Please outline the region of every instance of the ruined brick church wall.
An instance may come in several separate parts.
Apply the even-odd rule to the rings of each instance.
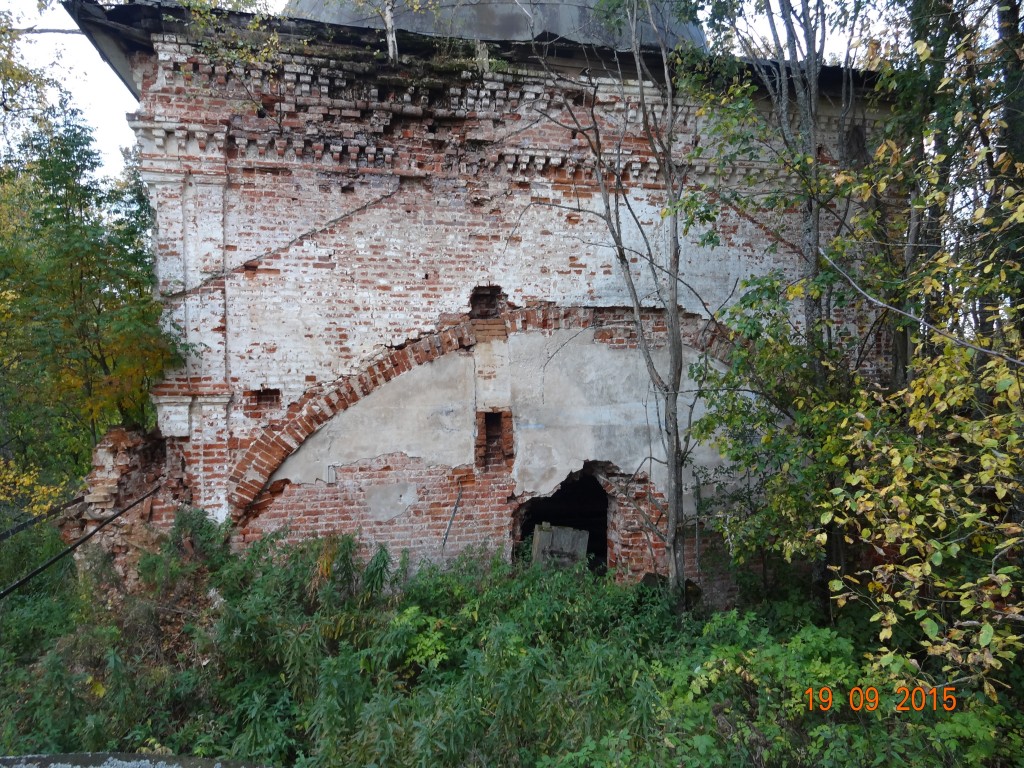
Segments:
[[[160,429],[166,440],[166,476],[184,479],[152,502],[158,521],[184,501],[237,521],[239,544],[281,529],[291,538],[347,532],[420,558],[445,557],[471,545],[509,553],[517,536],[517,512],[528,499],[549,493],[587,461],[610,462],[620,478],[609,494],[609,564],[636,575],[662,566],[663,548],[650,530],[659,510],[656,471],[639,444],[621,447],[651,406],[637,376],[629,299],[599,219],[598,190],[586,141],[544,115],[565,116],[561,99],[591,98],[519,63],[481,72],[471,64],[433,59],[425,41],[410,62],[393,69],[367,51],[366,32],[320,28],[334,42],[285,40],[281,65],[219,65],[184,30],[167,27],[128,58],[141,98],[132,124],[139,141],[141,167],[156,213],[157,291],[188,349],[186,362],[154,389]],[[388,446],[403,442],[402,423],[384,418],[369,430],[381,433],[380,448],[336,467],[329,458],[301,459],[333,419],[356,417],[413,370],[438,370],[442,358],[464,367],[465,406],[450,464]],[[558,416],[533,399],[511,359],[516,349],[534,348],[540,336],[571,348],[622,369],[643,402],[626,403],[601,379],[568,403],[568,410],[598,422],[570,425],[585,453],[575,457],[564,440],[552,448],[551,473],[544,473],[538,449],[548,449],[522,408]],[[707,306],[717,307],[747,275],[778,268],[796,275],[800,264],[767,223],[731,208],[723,213],[719,248],[686,247],[683,270],[704,301],[683,292],[687,340],[696,356],[702,348]],[[625,139],[631,201],[657,238],[661,204],[656,165],[636,135]],[[595,118],[612,133],[636,110],[637,84],[597,81]],[[498,286],[502,296],[487,329],[470,316],[473,291]],[[595,392],[609,401],[596,403],[622,422],[604,426],[584,401]],[[685,124],[680,147],[701,141],[697,118]],[[501,424],[501,448],[486,445],[487,423]],[[711,179],[711,169],[689,168],[693,183]],[[652,305],[649,328],[663,333]],[[572,370],[559,373],[571,389]],[[718,460],[708,449],[697,460]]]

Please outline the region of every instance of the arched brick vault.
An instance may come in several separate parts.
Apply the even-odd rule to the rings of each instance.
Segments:
[[[250,516],[254,504],[267,487],[270,477],[307,439],[337,414],[347,409],[386,383],[406,372],[457,350],[473,348],[477,342],[475,328],[478,321],[466,320],[394,349],[390,349],[358,373],[343,377],[334,383],[312,388],[290,406],[285,421],[265,427],[252,441],[232,468],[228,481],[228,499],[233,520],[240,523]],[[507,333],[596,328],[595,340],[624,348],[637,347],[632,311],[621,308],[565,308],[546,305],[532,308],[509,310],[500,315]],[[692,341],[695,347],[707,347],[707,341],[699,343],[707,331],[698,318],[692,317]],[[654,333],[664,332],[664,322],[659,312],[650,311],[644,318],[645,323]]]
[[[282,423],[265,428],[253,441],[231,470],[228,482],[228,498],[234,520],[240,520],[265,487],[272,473],[315,432],[337,414],[347,409],[382,385],[403,373],[458,349],[469,348],[477,344],[471,322],[464,322],[422,338],[403,347],[392,349],[356,374],[344,377],[331,385],[311,389],[289,407],[286,420]]]

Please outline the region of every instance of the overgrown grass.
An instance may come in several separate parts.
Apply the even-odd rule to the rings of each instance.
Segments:
[[[412,576],[384,550],[363,554],[349,537],[287,545],[270,538],[234,555],[224,545],[225,535],[199,512],[181,515],[162,551],[144,562],[147,590],[109,606],[78,589],[41,589],[0,605],[0,751],[7,753],[151,749],[299,766],[716,766],[1015,765],[1024,751],[1019,701],[1006,696],[999,704],[959,689],[957,711],[895,713],[894,682],[862,665],[855,635],[795,618],[808,614],[776,605],[770,612],[724,613],[702,618],[678,613],[670,595],[577,570],[545,572],[470,554],[448,568],[425,568]],[[852,687],[872,685],[882,692],[882,705],[874,712],[851,712],[846,695]],[[829,712],[808,711],[806,688],[827,686],[835,692]],[[68,573],[55,584],[76,584]]]

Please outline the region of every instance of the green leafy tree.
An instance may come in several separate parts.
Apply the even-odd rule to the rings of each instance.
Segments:
[[[857,6],[901,32],[868,48],[867,64],[876,70],[874,104],[888,119],[865,134],[864,152],[805,158],[814,173],[793,173],[795,200],[816,201],[819,217],[828,215],[833,224],[818,230],[816,269],[793,284],[779,279],[754,282],[743,300],[720,317],[734,343],[727,372],[702,371],[711,406],[699,434],[716,439],[733,463],[716,516],[739,558],[766,548],[823,560],[833,571],[830,585],[841,606],[853,599],[871,604],[878,640],[876,659],[882,666],[955,680],[975,679],[991,697],[1013,677],[1012,665],[1021,650],[1022,523],[1020,380],[1024,357],[1021,341],[1021,160],[1012,153],[1019,140],[1019,4],[957,3],[952,13],[947,5],[913,2]],[[808,296],[822,307],[817,319],[806,311]],[[797,72],[804,66],[801,56],[784,60]]]
[[[3,170],[0,199],[10,215],[0,233],[0,292],[5,298],[0,362],[5,374],[0,385],[3,444],[7,453],[50,470],[53,475],[74,476],[82,467],[93,444],[110,424],[142,427],[151,420],[147,388],[174,355],[174,346],[160,326],[160,308],[152,295],[152,261],[148,246],[152,219],[138,175],[131,167],[123,180],[113,183],[97,179],[98,155],[92,145],[92,135],[72,109],[56,116],[53,122],[29,133]]]

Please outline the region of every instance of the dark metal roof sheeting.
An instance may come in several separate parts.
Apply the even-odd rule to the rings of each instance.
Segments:
[[[610,29],[611,25],[595,11],[596,0],[562,0],[558,2],[540,2],[533,0],[437,0],[414,12],[405,1],[398,0],[394,11],[395,25],[400,30],[432,36],[494,42],[514,42],[557,39],[573,43],[623,50],[630,48],[629,35]],[[383,21],[372,2],[355,2],[351,0],[289,0],[283,15],[354,27],[383,29]],[[673,2],[655,3],[656,25],[644,24],[640,30],[642,45],[655,46],[662,35],[669,49],[683,42],[707,47],[701,27],[679,20],[672,12]]]

